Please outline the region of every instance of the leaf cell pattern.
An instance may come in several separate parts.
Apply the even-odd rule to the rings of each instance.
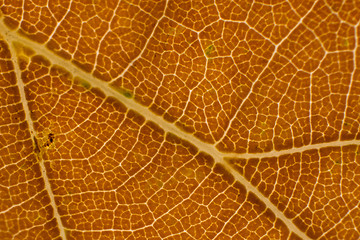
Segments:
[[[0,239],[360,239],[360,5],[358,1],[313,0],[309,1],[221,0],[124,0],[63,0],[0,0]]]

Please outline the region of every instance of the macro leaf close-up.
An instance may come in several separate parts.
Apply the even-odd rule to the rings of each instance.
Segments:
[[[360,0],[0,0],[0,240],[51,239],[152,239],[219,239],[287,239],[292,240],[307,239],[360,240]]]

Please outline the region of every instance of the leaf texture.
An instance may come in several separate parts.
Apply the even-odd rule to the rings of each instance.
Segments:
[[[360,4],[356,1],[311,1],[163,0],[159,1],[39,0],[0,0],[0,239],[360,239],[360,49]]]

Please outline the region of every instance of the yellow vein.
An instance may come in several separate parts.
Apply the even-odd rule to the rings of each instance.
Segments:
[[[35,142],[37,138],[36,130],[35,132],[33,121],[30,116],[30,110],[26,98],[25,91],[25,87],[24,83],[21,78],[21,72],[16,56],[17,55],[14,47],[11,35],[8,31],[5,31],[4,38],[7,43],[8,43],[14,68],[20,95],[21,100],[25,114],[25,118],[28,124],[29,129],[31,137]],[[58,224],[60,235],[62,239],[67,239],[65,232],[58,210],[50,184],[50,182],[47,176],[46,169],[44,163],[41,159],[37,159],[40,167],[42,177],[44,181],[45,188],[48,193],[50,199],[50,203],[53,208],[54,212],[54,216]],[[0,29],[7,29],[2,26],[0,24]],[[40,157],[36,156],[38,158]]]
[[[307,145],[300,147],[277,151],[275,150],[267,152],[261,153],[223,153],[223,157],[228,158],[246,158],[244,159],[255,158],[276,157],[283,155],[291,154],[299,152],[304,152],[304,151],[316,149],[317,150],[322,148],[331,147],[340,147],[352,145],[360,145],[360,140],[337,140],[339,141],[335,141],[323,143]]]

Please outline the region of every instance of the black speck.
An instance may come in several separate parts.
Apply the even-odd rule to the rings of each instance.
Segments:
[[[54,134],[53,133],[49,133],[48,138],[50,143],[52,143],[54,139]]]
[[[49,133],[48,135],[48,139],[46,143],[43,145],[46,147],[50,146],[54,141],[54,137],[55,137],[53,133]]]

